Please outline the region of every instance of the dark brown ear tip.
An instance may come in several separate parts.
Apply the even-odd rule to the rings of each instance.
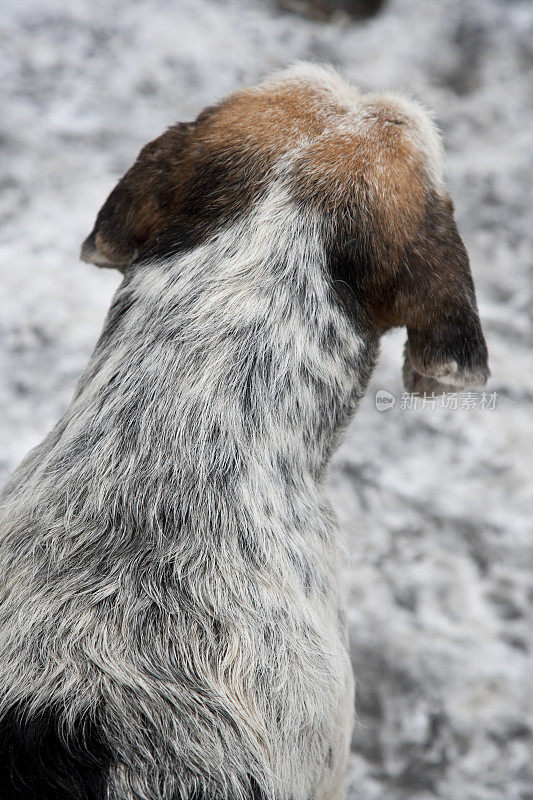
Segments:
[[[459,371],[454,375],[446,379],[449,384],[456,389],[461,389],[481,387],[486,385],[490,376],[490,371],[487,369],[483,370],[477,369],[471,370],[463,370]]]
[[[471,366],[459,368],[456,362],[449,361],[445,363],[436,364],[430,369],[423,369],[414,365],[409,345],[407,342],[404,351],[403,379],[405,388],[408,392],[414,393],[439,395],[448,392],[456,392],[486,385],[491,375],[490,370],[487,363],[480,363],[476,366]]]
[[[111,262],[106,256],[101,253],[96,244],[95,232],[93,231],[82,244],[80,254],[80,260],[86,263],[90,263],[102,268],[114,268],[123,271],[124,265]]]

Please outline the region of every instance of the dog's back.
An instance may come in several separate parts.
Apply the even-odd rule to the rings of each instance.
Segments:
[[[317,764],[326,762],[333,719],[344,689],[338,678],[347,668],[337,617],[336,543],[325,502],[317,489],[339,420],[333,402],[335,394],[350,408],[364,387],[353,380],[359,359],[370,369],[374,352],[328,307],[316,269],[307,260],[304,220],[290,219],[284,242],[271,215],[286,208],[277,190],[237,232],[172,260],[138,267],[118,290],[97,349],[66,416],[14,477],[2,552],[9,558],[2,635],[10,638],[0,660],[13,704],[36,699],[28,724],[53,702],[59,717],[67,713],[76,734],[88,713],[96,713],[95,725],[120,754],[121,782],[128,769],[145,772],[147,795],[159,772],[191,792],[199,776],[216,788],[233,779],[242,790],[248,777],[261,777],[268,762],[285,781],[295,770],[304,792],[316,783]],[[242,275],[242,250],[248,248],[260,275]],[[87,750],[102,757],[91,730]],[[267,224],[274,226],[266,242],[257,240]],[[246,242],[235,259],[235,240]]]
[[[419,110],[399,100],[366,99],[328,70],[303,66],[231,99],[149,144],[104,206],[83,251],[87,259],[126,270],[97,346],[69,409],[45,441],[26,458],[6,489],[2,501],[0,637],[0,797],[47,800],[197,800],[267,798],[302,800],[340,797],[352,717],[352,683],[339,598],[338,551],[334,520],[321,488],[329,458],[366,388],[383,330],[398,323],[413,328],[409,364],[429,376],[469,383],[486,376],[486,359],[469,272],[439,181],[436,136]],[[378,255],[403,262],[426,224],[430,205],[442,239],[458,250],[447,276],[454,313],[433,311],[432,347],[415,348],[424,330],[423,314],[403,297],[398,265],[376,279]],[[409,267],[431,258],[431,236],[422,234]],[[356,170],[346,189],[341,182],[346,170]]]

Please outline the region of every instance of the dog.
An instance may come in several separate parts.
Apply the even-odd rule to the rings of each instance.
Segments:
[[[328,68],[300,63],[203,111],[194,122],[176,124],[147,146],[107,199],[82,249],[83,260],[124,272],[99,340],[69,407],[50,434],[22,462],[2,494],[0,532],[0,797],[5,800],[334,800],[342,799],[353,718],[353,681],[345,633],[337,524],[323,487],[330,458],[367,388],[384,331],[407,327],[404,373],[407,388],[423,392],[483,384],[490,375],[468,259],[442,179],[441,145],[434,125],[419,105],[395,94],[363,94]]]

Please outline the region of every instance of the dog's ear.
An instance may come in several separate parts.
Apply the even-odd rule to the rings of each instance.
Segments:
[[[489,375],[487,347],[479,319],[473,282],[467,252],[455,224],[451,200],[445,196],[433,194],[428,199],[425,215],[406,256],[405,270],[396,301],[397,311],[408,331],[403,376],[407,391],[441,393],[462,387],[485,385]]]
[[[80,258],[84,261],[103,267],[115,268],[123,271],[134,259],[140,250],[158,233],[173,223],[178,215],[183,203],[183,185],[182,170],[183,154],[190,140],[195,123],[180,123],[170,128],[161,136],[143,147],[136,161],[114,188],[98,214],[94,227],[82,246]]]

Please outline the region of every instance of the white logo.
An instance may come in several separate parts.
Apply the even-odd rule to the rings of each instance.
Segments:
[[[381,412],[388,410],[394,407],[396,400],[395,396],[391,393],[383,389],[376,391],[375,400],[376,409]]]

